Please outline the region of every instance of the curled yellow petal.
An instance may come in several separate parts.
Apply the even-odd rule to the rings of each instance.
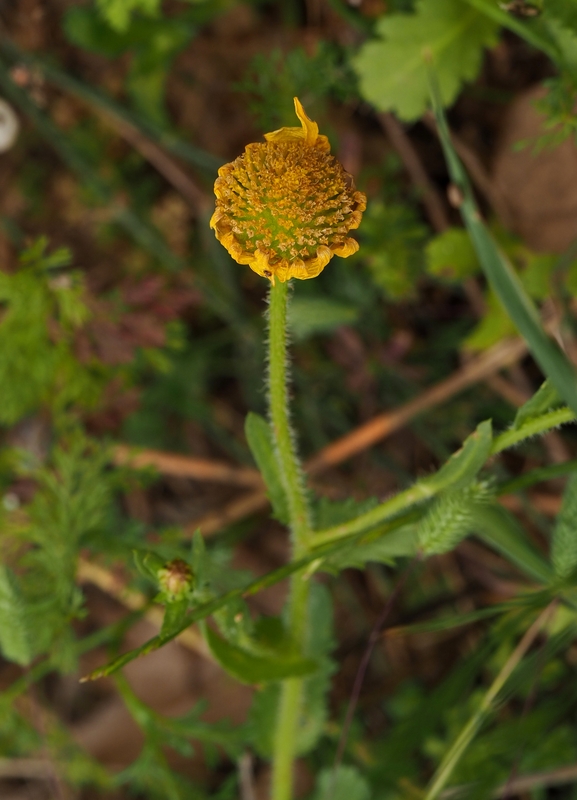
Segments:
[[[265,140],[276,143],[292,141],[303,141],[306,146],[318,146],[320,143],[320,149],[324,151],[329,151],[330,147],[326,136],[319,136],[319,129],[318,124],[310,119],[307,115],[299,99],[295,96],[294,101],[296,114],[301,123],[301,127],[283,127],[275,131],[264,134]],[[318,142],[319,138],[323,141]]]
[[[359,244],[355,239],[351,238],[347,238],[342,245],[337,247],[333,248],[333,253],[338,256],[345,258],[356,253],[359,249]]]
[[[308,146],[314,146],[317,140],[319,133],[319,129],[318,124],[310,119],[307,115],[300,101],[297,97],[294,97],[294,103],[297,116],[301,122],[303,130],[305,142]]]

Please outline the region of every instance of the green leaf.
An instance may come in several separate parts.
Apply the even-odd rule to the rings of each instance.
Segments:
[[[205,630],[206,639],[212,654],[221,666],[230,674],[242,683],[254,685],[268,681],[275,681],[293,677],[309,675],[317,669],[317,663],[312,659],[296,655],[290,655],[283,654],[281,658],[258,656],[246,650],[229,643],[211,628],[206,625]]]
[[[489,505],[478,508],[475,514],[475,531],[483,541],[497,551],[532,579],[544,583],[549,583],[552,577],[552,571],[550,566],[542,555],[528,539],[525,531],[516,518],[502,506],[496,505]]]
[[[288,325],[293,338],[300,341],[320,333],[327,333],[340,326],[354,324],[358,318],[358,310],[355,306],[324,297],[301,297],[295,296],[291,301],[288,310]]]
[[[411,206],[404,204],[396,196],[394,203],[373,198],[363,217],[359,234],[361,241],[361,252],[357,258],[368,267],[374,282],[383,292],[387,298],[397,299],[415,296],[419,279],[423,269],[423,246],[428,236],[428,231]]]
[[[430,478],[425,478],[423,482],[436,486],[455,489],[464,488],[472,482],[488,458],[491,450],[492,438],[492,424],[490,419],[480,423],[475,430],[465,441],[460,449],[450,457],[448,461]]]
[[[577,5],[574,0],[546,0],[543,11],[545,16],[550,16],[554,18],[570,29],[577,33]]]
[[[498,27],[494,21],[474,8],[467,7],[461,0],[420,0],[413,15],[387,13],[377,22],[376,30],[381,40],[371,41],[364,45],[353,63],[360,78],[361,91],[364,97],[382,111],[395,111],[402,120],[411,121],[420,118],[427,109],[429,94],[426,64],[430,61],[436,66],[443,105],[449,105],[454,101],[463,83],[476,77],[481,66],[483,49],[496,44]]]
[[[154,15],[158,12],[160,0],[96,0],[96,3],[102,15],[113,29],[120,32],[127,30],[130,24],[132,14],[136,11],[149,15]]]
[[[461,281],[475,274],[479,268],[479,263],[468,233],[463,228],[451,228],[434,237],[426,247],[426,255],[427,271],[436,277],[451,283]]]
[[[338,667],[329,656],[335,645],[332,598],[327,588],[323,584],[312,582],[309,600],[308,637],[305,647],[306,655],[315,659],[319,666],[317,670],[312,676],[305,678],[303,685],[303,702],[298,731],[296,754],[301,757],[312,751],[322,735],[329,715],[328,704],[328,696],[331,685],[331,677]]]
[[[133,556],[136,568],[142,576],[154,582],[155,586],[158,584],[158,571],[163,568],[165,561],[154,553],[135,549],[133,552]]]
[[[113,29],[94,10],[87,7],[71,7],[66,12],[63,18],[63,26],[66,37],[69,42],[83,49],[111,58],[118,57],[132,44],[128,36]]]
[[[493,291],[489,290],[486,297],[486,313],[463,342],[464,349],[474,352],[486,350],[504,339],[516,335],[516,329],[514,324]]]
[[[497,246],[482,219],[465,172],[452,145],[436,82],[436,74],[431,71],[430,75],[432,99],[440,137],[452,180],[462,193],[463,201],[460,208],[462,216],[470,235],[479,260],[490,285],[525,341],[541,369],[573,411],[577,414],[577,373],[561,349],[544,331],[536,308],[523,286],[520,279],[507,259]]]
[[[336,771],[332,768],[325,768],[318,775],[316,790],[313,796],[313,800],[357,800],[370,800],[371,795],[370,786],[357,768],[349,765],[338,765]]]
[[[5,658],[24,666],[28,665],[33,658],[33,654],[28,632],[28,622],[24,602],[16,578],[7,567],[0,565],[0,648]]]
[[[335,670],[335,665],[328,656],[334,645],[332,601],[329,592],[322,584],[312,582],[309,603],[309,635],[305,649],[306,655],[315,659],[319,666],[317,671],[310,677],[305,678],[303,688],[303,698],[297,738],[297,753],[301,756],[312,750],[322,734],[328,714],[327,697],[330,686],[330,679]],[[270,683],[255,694],[249,717],[249,734],[252,745],[263,758],[269,759],[273,753],[280,687],[279,683]]]
[[[415,525],[409,524],[392,531],[386,529],[383,536],[373,538],[369,543],[353,543],[325,559],[320,567],[321,570],[337,574],[347,568],[365,569],[367,562],[376,562],[392,565],[399,557],[411,557],[417,554],[418,548],[417,529]]]
[[[160,635],[161,636],[170,636],[173,631],[179,630],[186,616],[189,604],[189,597],[182,597],[166,604]]]
[[[569,479],[564,492],[562,507],[557,519],[553,535],[551,553],[552,562],[557,576],[565,578],[577,568],[577,474],[572,474]]]
[[[267,488],[267,494],[272,506],[275,518],[284,524],[288,524],[289,518],[288,505],[282,482],[274,447],[273,435],[269,425],[264,418],[250,411],[245,422],[245,434],[250,448]]]
[[[513,429],[520,429],[524,423],[549,411],[556,408],[562,404],[562,401],[557,390],[548,379],[546,380],[532,397],[518,409],[513,425]]]

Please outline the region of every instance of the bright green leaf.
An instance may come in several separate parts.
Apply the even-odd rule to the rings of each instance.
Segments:
[[[273,509],[275,518],[284,524],[288,524],[289,518],[288,507],[275,452],[271,428],[264,418],[257,414],[250,412],[247,416],[245,423],[245,434],[250,448],[267,488],[267,493]]]
[[[562,507],[556,522],[552,541],[551,556],[556,574],[561,577],[566,577],[574,571],[577,566],[577,474],[572,474],[569,479],[564,492]]]
[[[316,790],[313,796],[314,800],[350,800],[370,800],[371,795],[370,786],[357,768],[349,765],[339,765],[337,769],[325,768],[319,773]]]
[[[466,350],[474,352],[486,350],[505,338],[514,336],[517,332],[514,324],[494,293],[490,290],[487,294],[485,315],[463,342],[463,346]]]
[[[475,274],[479,269],[479,263],[467,231],[461,228],[451,228],[434,237],[426,247],[426,253],[427,271],[436,277],[449,282],[459,282]]]
[[[269,681],[275,681],[293,677],[309,675],[317,669],[317,664],[313,659],[295,655],[288,655],[284,654],[280,657],[265,657],[256,655],[229,643],[211,628],[206,625],[205,630],[206,639],[212,654],[222,667],[240,682],[253,685]]]
[[[552,385],[550,381],[546,380],[532,397],[518,409],[513,425],[513,429],[519,429],[524,424],[530,420],[560,406],[562,401],[556,388]]]
[[[468,486],[474,479],[488,458],[491,449],[492,439],[492,425],[491,420],[486,420],[478,425],[476,429],[465,441],[460,449],[450,457],[448,461],[432,477],[424,479],[425,483],[444,488],[458,489]]]
[[[28,627],[24,601],[21,596],[18,584],[15,577],[7,567],[0,565],[0,649],[5,657],[9,660],[24,666],[31,662],[33,654],[28,634]]]
[[[474,79],[481,67],[483,48],[495,45],[498,28],[495,22],[475,9],[465,5],[459,0],[420,0],[414,14],[385,14],[377,24],[376,29],[380,39],[364,45],[354,63],[360,78],[361,92],[367,100],[383,111],[395,111],[403,120],[412,121],[421,117],[427,108],[429,100],[429,88],[426,64],[431,61],[437,74],[443,105],[449,105],[454,101],[463,83]]]

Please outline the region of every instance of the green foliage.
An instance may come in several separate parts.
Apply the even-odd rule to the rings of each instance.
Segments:
[[[296,341],[302,341],[316,334],[327,333],[342,325],[353,324],[358,320],[358,311],[353,305],[323,297],[297,297],[292,300],[288,310],[288,323],[291,334]]]
[[[132,15],[136,10],[150,16],[157,16],[158,13],[160,0],[96,0],[97,7],[103,17],[114,30],[121,32],[126,31],[130,24]]]
[[[67,12],[64,23],[65,32],[70,42],[78,46],[110,58],[116,57],[126,52],[132,55],[126,86],[137,110],[157,125],[165,126],[168,122],[164,105],[164,95],[167,73],[174,58],[188,44],[196,29],[185,16],[161,18],[155,16],[159,0],[99,0],[102,16],[93,9],[86,7],[72,7]],[[131,13],[134,8],[147,11],[150,17],[137,17],[131,23]]]
[[[329,768],[323,770],[318,774],[316,790],[313,796],[314,800],[324,800],[329,797],[333,800],[370,800],[371,792],[369,784],[357,768],[349,765],[339,765],[336,770]]]
[[[247,417],[245,423],[245,433],[249,446],[267,487],[267,493],[272,505],[275,517],[282,523],[287,524],[289,516],[287,500],[283,486],[276,455],[274,449],[273,437],[270,426],[261,416],[251,412]]]
[[[49,464],[34,473],[38,488],[27,510],[27,520],[19,523],[15,520],[11,534],[25,551],[19,562],[19,567],[24,570],[20,580],[19,601],[24,623],[22,635],[28,643],[28,654],[11,646],[12,655],[18,661],[47,652],[51,653],[55,666],[68,670],[73,664],[70,621],[82,613],[82,596],[75,583],[76,563],[80,548],[87,545],[106,523],[110,514],[113,495],[113,479],[107,474],[108,456],[106,448],[99,447],[76,431],[53,450]],[[11,602],[17,603],[14,593]],[[8,628],[3,636],[10,636]]]
[[[378,21],[376,29],[379,38],[364,45],[354,62],[363,96],[381,111],[395,111],[402,120],[413,121],[422,116],[428,106],[429,90],[427,71],[429,63],[434,66],[439,84],[440,96],[444,105],[451,105],[463,83],[474,79],[480,68],[483,49],[496,43],[497,26],[493,20],[473,8],[465,7],[460,0],[422,0],[417,4],[415,14],[387,14]]]
[[[529,421],[540,415],[560,406],[562,402],[557,390],[547,379],[532,397],[518,409],[512,428],[518,429]]]
[[[427,230],[415,213],[414,209],[403,203],[397,197],[389,200],[375,200],[367,207],[359,232],[362,244],[361,251],[355,258],[367,265],[373,280],[386,297],[394,300],[414,295],[423,266],[422,249]]]
[[[562,578],[566,578],[577,568],[577,477],[574,473],[568,480],[563,499],[562,507],[556,522],[553,534],[551,552],[552,561],[556,574]]]
[[[328,695],[331,677],[337,667],[329,656],[334,646],[332,601],[329,592],[322,584],[312,583],[309,604],[309,633],[307,638],[306,655],[317,662],[317,669],[313,675],[305,678],[303,690],[304,696],[301,709],[297,747],[299,756],[305,755],[314,749],[323,733],[328,716]],[[249,737],[252,744],[262,758],[270,758],[273,752],[274,738],[280,688],[279,683],[269,683],[256,693],[251,709],[249,721]]]
[[[249,108],[259,127],[265,131],[271,131],[285,125],[294,126],[293,97],[298,96],[306,107],[324,103],[328,95],[332,95],[342,102],[356,95],[356,81],[344,53],[335,44],[320,40],[312,54],[299,47],[292,49],[285,53],[276,48],[269,54],[257,54],[253,59],[242,81],[236,85],[236,89],[249,97]]]
[[[254,685],[268,681],[276,681],[291,677],[308,675],[318,668],[314,660],[300,656],[294,649],[283,628],[276,624],[273,630],[260,631],[264,635],[251,641],[251,650],[234,645],[222,637],[207,625],[204,629],[206,640],[214,657],[223,668],[240,682]]]
[[[545,0],[543,7],[545,14],[552,17],[577,33],[577,7],[572,0]]]
[[[492,425],[491,420],[486,420],[478,425],[476,429],[465,441],[463,445],[438,471],[434,477],[425,480],[431,481],[440,486],[456,490],[468,487],[472,482],[488,458],[491,449],[492,439]]]
[[[33,652],[29,638],[29,628],[25,610],[25,603],[19,586],[14,575],[7,567],[0,565],[0,650],[5,658],[21,665],[26,665],[30,663],[33,656]]]
[[[78,273],[61,272],[70,260],[69,252],[62,248],[48,255],[46,239],[40,239],[21,255],[19,271],[14,273],[0,272],[0,383],[3,393],[0,409],[0,425],[12,425],[24,416],[46,405],[59,414],[71,405],[88,408],[95,405],[102,389],[105,372],[97,365],[92,366],[81,364],[76,357],[74,347],[76,330],[87,320],[89,312],[83,298],[83,283]]]
[[[368,562],[378,562],[392,565],[398,557],[415,555],[417,551],[416,529],[411,525],[405,525],[391,532],[386,532],[381,536],[378,529],[372,532],[370,542],[360,544],[354,541],[323,560],[320,569],[335,574],[347,568],[364,569]],[[321,530],[350,521],[371,510],[379,504],[375,497],[358,503],[352,498],[342,501],[331,501],[323,496],[315,506],[316,527]]]
[[[577,382],[574,368],[558,345],[551,340],[543,328],[537,309],[516,274],[510,262],[499,249],[483,221],[478,209],[466,174],[453,146],[444,113],[435,74],[430,71],[431,97],[441,140],[451,178],[462,194],[463,200],[460,206],[461,214],[469,233],[480,263],[492,289],[515,324],[516,328],[526,341],[531,352],[543,372],[551,381],[571,409],[577,414]]]
[[[474,525],[477,511],[480,506],[487,503],[492,499],[493,493],[490,486],[485,482],[479,482],[460,489],[456,488],[442,493],[433,502],[431,508],[420,523],[418,529],[418,538],[421,551],[427,556],[445,553],[455,548],[459,542],[471,532]]]
[[[477,273],[479,269],[478,261],[469,236],[465,230],[460,228],[451,228],[434,237],[426,247],[426,259],[427,271],[432,275],[448,283],[459,282]]]

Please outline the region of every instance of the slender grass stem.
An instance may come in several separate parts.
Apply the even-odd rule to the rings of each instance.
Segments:
[[[292,545],[292,561],[301,558],[308,552],[311,535],[310,517],[301,466],[296,451],[295,438],[291,429],[288,406],[287,369],[287,301],[288,287],[286,283],[277,282],[271,286],[269,304],[269,388],[270,418],[281,476],[288,504]],[[292,796],[292,769],[296,749],[300,711],[302,700],[303,680],[299,678],[283,680],[278,711],[274,745],[272,789],[271,800],[289,800]],[[307,613],[309,589],[309,583],[299,571],[291,578],[291,591],[289,605],[289,623],[291,635],[296,645],[303,648],[307,633]]]
[[[553,612],[557,605],[558,601],[554,600],[544,610],[526,632],[519,643],[505,663],[486,693],[477,709],[463,728],[457,738],[444,757],[429,786],[422,800],[437,800],[441,794],[462,756],[488,716],[494,708],[498,695],[535,640],[540,631]]]

